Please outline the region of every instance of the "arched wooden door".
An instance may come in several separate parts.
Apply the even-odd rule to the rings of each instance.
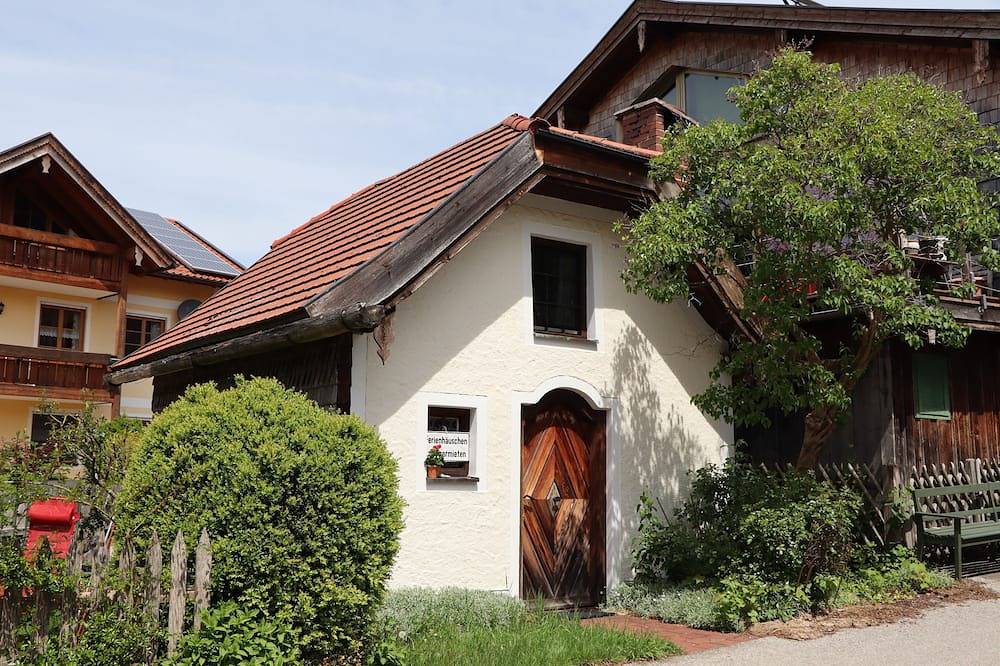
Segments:
[[[522,406],[521,487],[521,593],[524,598],[543,598],[547,607],[593,606],[601,601],[605,580],[605,412],[591,408],[583,398],[574,392],[560,389],[548,393],[537,404]]]

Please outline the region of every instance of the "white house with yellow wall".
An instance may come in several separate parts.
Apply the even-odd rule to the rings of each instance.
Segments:
[[[178,321],[242,270],[240,265],[179,222],[146,212],[124,208],[53,135],[47,134],[0,152],[0,440],[24,431],[37,440],[45,439],[48,419],[38,411],[44,400],[53,403],[57,412],[77,412],[85,402],[93,402],[106,416],[123,415],[144,419],[151,416],[152,382],[142,380],[118,387],[104,382],[108,366],[173,327]]]

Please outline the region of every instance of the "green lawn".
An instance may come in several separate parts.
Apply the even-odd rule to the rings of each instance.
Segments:
[[[421,632],[403,647],[405,665],[411,666],[458,666],[469,664],[480,666],[571,666],[612,663],[649,659],[681,654],[681,650],[672,643],[653,636],[637,635],[603,627],[583,626],[576,619],[552,613],[529,612],[515,622],[501,626],[459,627],[444,625],[438,630]]]

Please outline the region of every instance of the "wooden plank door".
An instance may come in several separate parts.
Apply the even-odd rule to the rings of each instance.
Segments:
[[[587,607],[600,603],[605,583],[605,412],[591,408],[582,397],[571,391],[557,390],[547,394],[537,405],[522,406],[521,493],[521,593],[524,599],[543,598],[546,607]]]

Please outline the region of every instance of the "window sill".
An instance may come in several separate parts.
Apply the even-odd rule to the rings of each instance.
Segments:
[[[467,482],[474,483],[480,481],[479,477],[473,476],[440,476],[436,478],[428,478],[425,480],[429,483],[444,483]]]
[[[580,348],[591,350],[596,350],[598,345],[598,340],[596,339],[571,335],[533,331],[533,338],[535,343],[544,345],[564,347]]]

